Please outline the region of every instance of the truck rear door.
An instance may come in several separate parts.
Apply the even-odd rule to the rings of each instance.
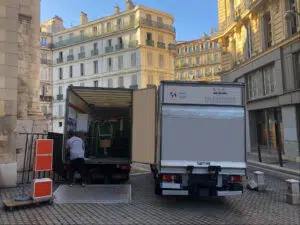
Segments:
[[[156,87],[151,88],[136,90],[133,93],[133,117],[132,140],[132,161],[142,163],[149,164],[153,164],[155,159],[155,152],[156,120]]]

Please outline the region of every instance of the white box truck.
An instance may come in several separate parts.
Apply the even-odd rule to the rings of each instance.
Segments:
[[[201,196],[222,196],[241,195],[243,191],[243,181],[246,175],[246,140],[245,117],[244,90],[244,85],[236,83],[179,82],[162,82],[159,88],[158,118],[157,141],[155,158],[154,162],[151,166],[155,181],[155,193],[159,195],[178,195]]]
[[[180,82],[176,81],[162,81],[157,91],[155,87],[137,90],[114,88],[73,87],[67,89],[66,114],[64,140],[66,140],[69,129],[77,129],[77,123],[85,131],[87,156],[85,160],[90,174],[112,178],[129,178],[130,166],[132,162],[150,164],[155,180],[155,193],[162,195],[197,195],[216,196],[239,195],[243,192],[243,179],[246,174],[246,156],[244,85],[235,83]],[[67,153],[63,150],[63,161],[66,167],[69,163]]]

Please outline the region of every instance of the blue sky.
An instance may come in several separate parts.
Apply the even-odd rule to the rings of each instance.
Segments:
[[[200,38],[203,32],[209,33],[212,27],[216,27],[218,22],[217,19],[217,0],[138,0],[133,0],[134,4],[139,4],[167,12],[173,15],[175,19],[176,35],[176,40],[188,40]],[[71,27],[79,24],[79,20],[80,12],[83,11],[87,13],[90,21],[105,16],[113,14],[113,7],[118,3],[122,11],[125,9],[125,0],[41,0],[41,22],[49,19],[57,15],[63,18],[65,27]]]

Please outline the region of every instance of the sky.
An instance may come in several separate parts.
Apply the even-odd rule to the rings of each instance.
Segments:
[[[133,0],[135,5],[143,5],[169,13],[173,15],[175,19],[174,25],[176,29],[176,40],[178,41],[191,40],[201,38],[203,31],[210,35],[211,28],[216,28],[218,23],[217,8],[217,0]],[[114,14],[114,7],[117,3],[123,12],[125,9],[125,4],[126,0],[41,0],[41,23],[57,15],[63,18],[65,28],[68,28],[79,24],[81,11],[87,13],[90,21],[106,16]]]

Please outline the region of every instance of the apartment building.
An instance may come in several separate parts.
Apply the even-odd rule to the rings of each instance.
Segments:
[[[245,82],[246,84],[247,125],[248,137],[247,145],[249,150],[255,150],[258,145],[262,146],[270,152],[276,153],[278,146],[286,157],[299,157],[300,145],[300,25],[300,0],[218,0],[219,22],[220,29],[222,33],[219,42],[223,52],[221,62],[222,69],[224,70],[222,78],[224,81]]]
[[[52,110],[53,99],[52,92],[52,79],[53,73],[52,69],[53,59],[52,49],[53,45],[53,40],[52,35],[55,33],[60,31],[64,29],[63,22],[61,18],[57,16],[45,22],[40,25],[40,50],[41,55],[40,60],[41,64],[40,65],[40,102],[41,110],[45,117],[47,121],[48,127],[48,131],[53,131]]]
[[[155,85],[159,84],[160,80],[174,80],[174,61],[176,53],[174,19],[172,15],[140,5],[134,6],[130,0],[126,0],[126,10],[122,12],[117,5],[114,9],[114,14],[94,21],[88,21],[88,17],[86,13],[81,13],[79,26],[64,30],[53,34],[53,95],[54,99],[53,106],[53,132],[63,133],[66,92],[69,85],[79,86],[106,87],[116,88],[118,87],[131,88],[144,88],[148,85]]]
[[[204,33],[201,39],[179,42],[177,44],[177,56],[175,60],[175,73],[176,77],[175,79],[179,80],[202,81],[220,81],[221,63],[220,65],[221,51],[218,44],[218,39],[212,36],[210,37]]]

